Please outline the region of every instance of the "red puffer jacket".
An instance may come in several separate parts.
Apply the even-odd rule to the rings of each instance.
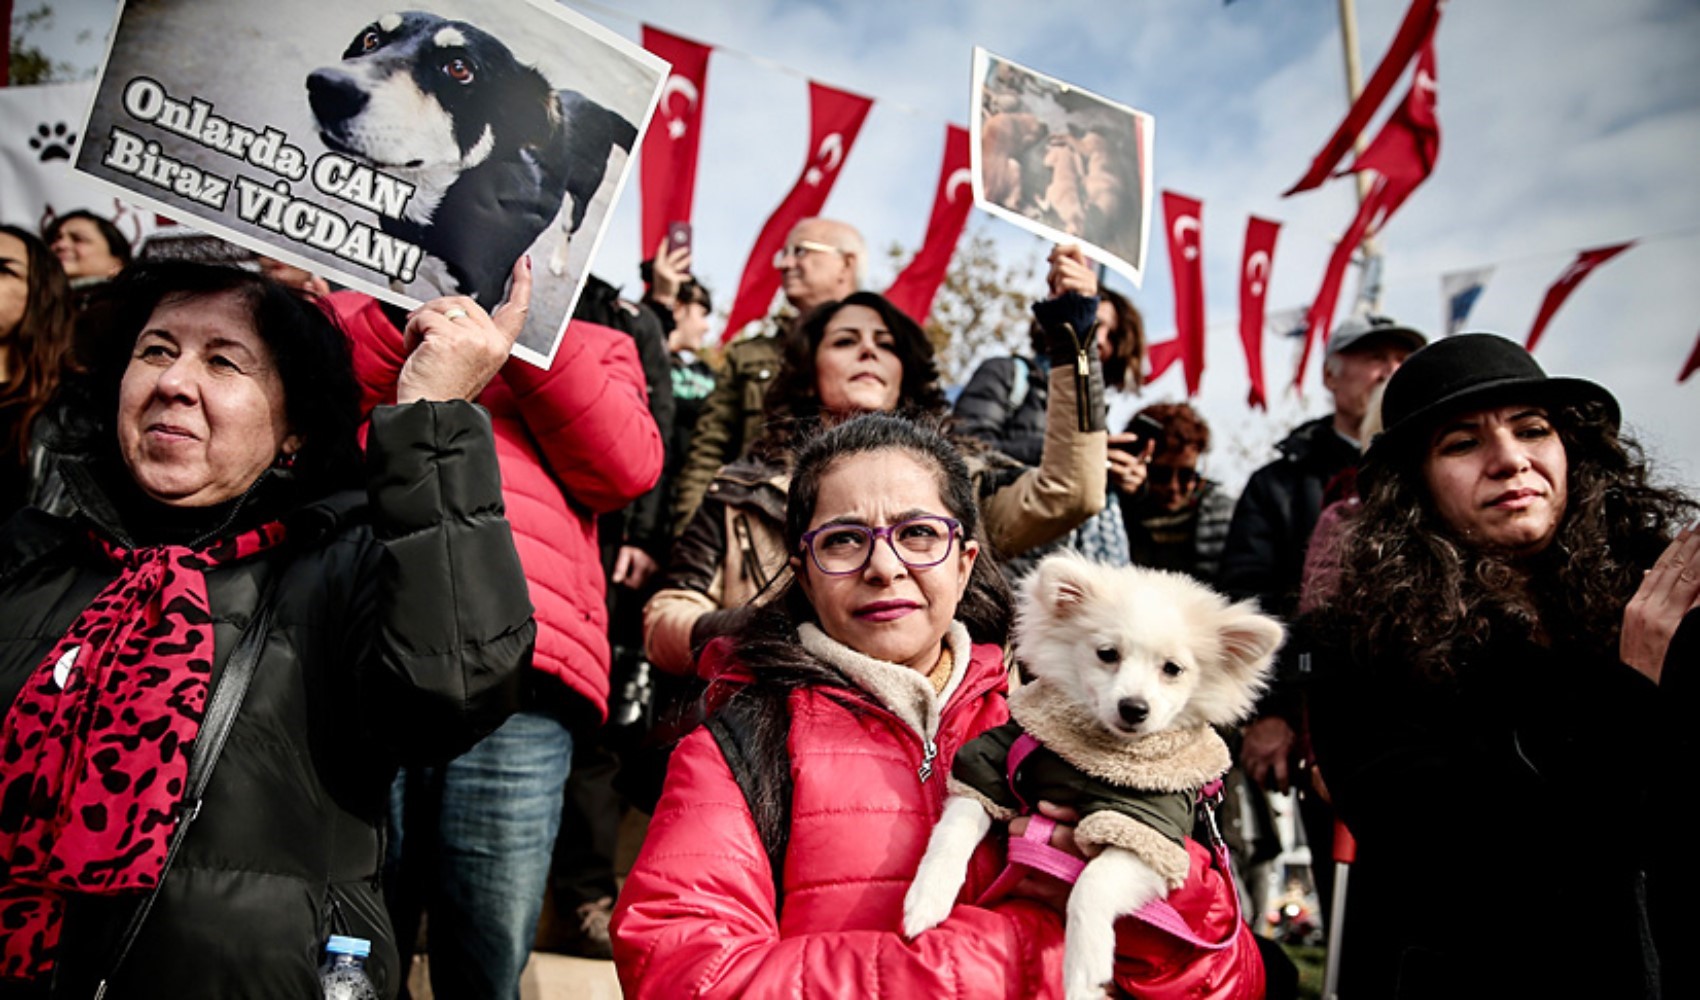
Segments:
[[[830,687],[803,688],[790,696],[793,811],[785,863],[783,916],[777,919],[771,868],[744,798],[711,734],[701,728],[682,741],[671,759],[664,791],[637,862],[624,887],[614,916],[614,955],[628,1000],[648,998],[876,997],[1057,998],[1062,992],[1063,918],[1034,900],[1009,898],[984,909],[963,901],[942,924],[910,941],[901,936],[902,901],[944,802],[946,775],[962,743],[1007,719],[1005,672],[999,647],[978,645],[968,673],[942,714],[934,778],[918,780],[923,744],[914,731],[861,691]],[[1141,998],[1251,998],[1263,994],[1264,970],[1247,926],[1224,952],[1203,953],[1131,919],[1118,927],[1118,985]],[[1189,844],[1193,865],[1189,880],[1169,898],[1197,933],[1214,940],[1224,936],[1234,921],[1231,899],[1202,847]],[[961,900],[976,899],[1004,865],[1002,847],[993,836],[975,852]]]
[[[644,377],[633,340],[623,332],[576,321],[572,323],[551,368],[546,371],[518,359],[509,361],[476,401],[491,413],[507,514],[535,608],[537,638],[533,666],[559,679],[606,715],[610,655],[604,577],[596,536],[596,515],[626,506],[656,483],[663,464],[663,443],[647,405]],[[364,411],[392,400],[404,356],[403,339],[374,298],[357,292],[338,292],[327,300],[351,339],[356,372],[362,384]]]

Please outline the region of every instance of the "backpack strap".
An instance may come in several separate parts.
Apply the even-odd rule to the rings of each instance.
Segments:
[[[788,732],[786,692],[746,689],[734,695],[704,723],[713,736],[746,801],[769,862],[773,882],[776,917],[783,908],[783,877],[792,804],[792,780],[787,739],[781,737],[773,747],[760,746],[759,732]]]

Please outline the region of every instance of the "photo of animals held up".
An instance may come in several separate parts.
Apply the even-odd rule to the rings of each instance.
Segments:
[[[1151,163],[1154,122],[1151,116],[977,49],[974,66],[973,134],[978,138],[973,150],[976,196],[981,207],[1050,241],[1086,244],[1089,253],[1138,282],[1144,268],[1151,197]]]
[[[77,168],[130,189],[174,218],[407,307],[440,295],[465,295],[489,310],[502,301],[516,261],[530,254],[535,291],[516,354],[541,365],[551,358],[663,79],[666,66],[640,48],[559,5],[528,0],[432,0],[429,10],[407,9],[390,0],[238,2],[234,0],[131,0],[123,10],[85,134]]]

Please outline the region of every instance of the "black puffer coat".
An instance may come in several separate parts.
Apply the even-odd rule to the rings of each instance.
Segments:
[[[343,933],[373,940],[368,968],[383,997],[395,996],[402,978],[378,883],[387,793],[397,763],[440,762],[467,749],[512,711],[535,636],[526,586],[505,519],[489,415],[469,403],[418,403],[375,411],[368,452],[369,495],[343,494],[284,513],[289,538],[278,550],[207,572],[207,590],[214,619],[215,685],[269,575],[276,578],[269,638],[196,820],[140,937],[108,997],[313,999],[321,996],[316,972],[328,934]],[[78,510],[70,519],[29,511],[0,530],[0,703],[10,705],[25,679],[114,572],[86,541],[91,528],[123,544],[125,523],[86,466],[67,469]],[[137,898],[75,896],[64,923],[53,996],[91,997]],[[270,495],[269,472],[251,496]]]

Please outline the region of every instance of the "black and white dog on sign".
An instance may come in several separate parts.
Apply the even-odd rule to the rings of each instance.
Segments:
[[[417,11],[387,14],[357,33],[337,64],[313,71],[307,78],[308,99],[325,145],[414,187],[398,218],[380,214],[383,232],[419,245],[427,256],[419,277],[445,293],[467,294],[489,309],[500,301],[513,264],[559,215],[568,239],[581,226],[587,205],[601,185],[615,146],[629,153],[638,134],[631,121],[572,90],[556,91],[538,70],[520,63],[504,43],[473,25]]]

